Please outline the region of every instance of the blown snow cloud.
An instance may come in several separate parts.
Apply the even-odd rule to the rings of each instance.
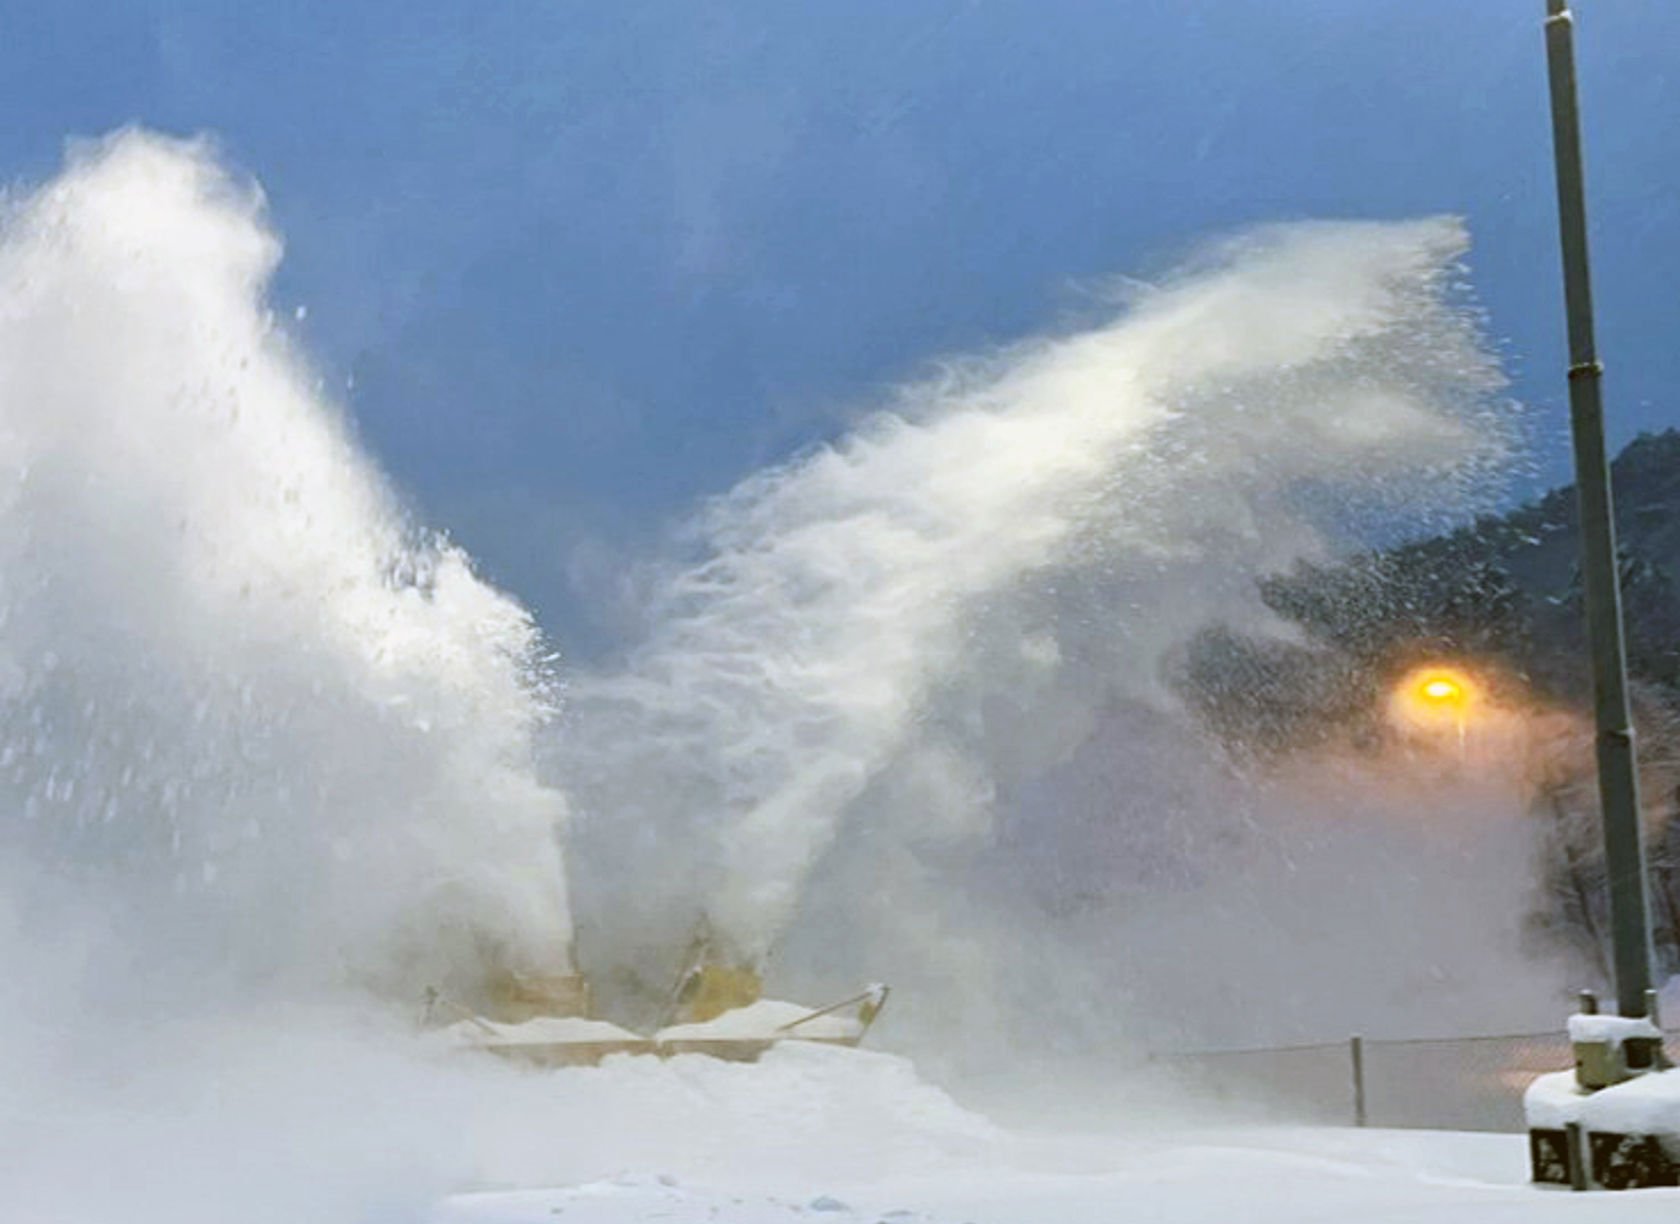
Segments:
[[[914,838],[941,824],[982,832],[1003,756],[1034,755],[1040,768],[1069,753],[1092,718],[1087,672],[1161,699],[1160,660],[1202,622],[1235,612],[1253,617],[1252,576],[1325,549],[1323,505],[1347,519],[1374,512],[1412,518],[1473,504],[1509,453],[1512,435],[1499,372],[1457,296],[1467,234],[1455,219],[1406,223],[1307,224],[1260,230],[1223,245],[1096,327],[950,365],[833,444],[755,476],[706,506],[690,525],[687,556],[654,582],[648,635],[620,666],[573,680],[564,763],[582,813],[580,853],[607,878],[586,884],[609,910],[626,844],[649,880],[631,914],[612,909],[620,936],[634,918],[665,943],[703,911],[741,957],[762,959],[797,911],[805,881],[860,801],[895,765],[916,757],[941,779],[900,813],[893,837]],[[1002,692],[1024,708],[1013,744],[990,756],[954,742]],[[1101,635],[1080,618],[1105,617]]]
[[[109,978],[138,958],[151,976],[177,964],[184,981],[279,978],[304,989],[370,984],[408,997],[487,950],[533,965],[563,957],[571,934],[555,833],[565,806],[531,771],[531,737],[543,714],[533,624],[518,605],[477,581],[461,553],[412,528],[264,304],[280,251],[256,188],[225,173],[207,147],[129,131],[76,150],[60,177],[9,205],[0,234],[0,785],[8,883],[39,914],[59,906],[70,920],[105,923],[112,937]]]

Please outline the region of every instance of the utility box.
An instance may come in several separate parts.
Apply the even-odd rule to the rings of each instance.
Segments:
[[[1664,1062],[1662,1051],[1663,1032],[1649,1017],[1626,1017],[1583,1012],[1569,1017],[1568,1030],[1574,1052],[1576,1082],[1582,1090],[1591,1091],[1612,1087],[1651,1071],[1661,1069]]]
[[[1619,1047],[1604,1041],[1573,1042],[1574,1064],[1577,1083],[1584,1089],[1595,1090],[1621,1082],[1627,1078],[1619,1057]]]
[[[1680,1185],[1680,1071],[1669,1071],[1653,997],[1648,996],[1646,1016],[1632,1017],[1598,1014],[1596,998],[1583,993],[1581,1012],[1569,1017],[1568,1030],[1574,1052],[1575,1070],[1540,1076],[1525,1093],[1524,1105],[1529,1131],[1531,1171],[1536,1183],[1566,1185],[1577,1190],[1630,1188]]]

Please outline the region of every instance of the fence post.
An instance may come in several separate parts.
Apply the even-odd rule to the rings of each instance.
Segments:
[[[1355,1127],[1365,1127],[1367,1123],[1367,1105],[1364,1061],[1363,1040],[1361,1036],[1353,1035],[1349,1043],[1352,1075],[1354,1122]]]

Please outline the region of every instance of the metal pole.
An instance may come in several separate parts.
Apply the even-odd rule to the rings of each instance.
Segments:
[[[1601,387],[1602,367],[1597,358],[1591,297],[1585,198],[1573,48],[1573,20],[1566,0],[1548,0],[1546,35],[1568,330],[1570,407],[1579,506],[1581,565],[1595,696],[1596,750],[1610,900],[1614,972],[1619,1013],[1629,1017],[1643,1015],[1651,982],[1651,947],[1635,750],[1627,692],[1620,595],[1609,472],[1605,449]]]
[[[1364,1128],[1367,1124],[1367,1101],[1363,1051],[1363,1040],[1361,1036],[1355,1035],[1350,1038],[1349,1046],[1351,1063],[1354,1115],[1354,1126]]]

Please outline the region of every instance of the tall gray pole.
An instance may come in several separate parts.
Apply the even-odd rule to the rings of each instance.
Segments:
[[[1570,408],[1579,506],[1581,566],[1595,694],[1596,751],[1610,899],[1615,984],[1619,1013],[1629,1017],[1646,1015],[1652,960],[1635,748],[1627,692],[1623,628],[1609,472],[1604,439],[1600,363],[1596,354],[1573,46],[1573,20],[1566,0],[1548,0],[1546,32],[1568,331]]]

